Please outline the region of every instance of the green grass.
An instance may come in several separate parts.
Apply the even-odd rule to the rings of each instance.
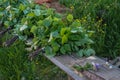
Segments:
[[[4,77],[3,78],[2,76],[3,80],[16,80],[14,79],[19,80],[20,80],[20,79],[22,75],[20,75],[25,73],[23,73],[24,71],[27,67],[26,65],[28,65],[26,59],[27,61],[26,53],[27,53],[24,49],[25,45],[21,44],[23,43],[17,44],[20,42],[17,43],[14,45],[10,47],[4,48],[0,48],[0,71]]]
[[[49,61],[47,59],[40,55],[36,57],[33,61],[30,61],[28,58],[28,53],[25,49],[25,47],[26,47],[24,43],[20,41],[16,41],[14,44],[9,47],[2,47],[1,45],[0,50],[0,80],[66,80],[66,74],[59,69],[59,68],[54,65]],[[7,39],[5,38],[9,35],[7,35],[0,41],[3,41]]]

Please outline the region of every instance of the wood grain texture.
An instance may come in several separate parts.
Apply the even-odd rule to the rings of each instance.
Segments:
[[[99,63],[100,65],[104,65],[105,63],[105,61],[95,56],[91,56],[86,58],[84,57],[85,58],[80,58],[75,55],[65,55],[53,57],[49,57],[45,55],[48,59],[61,69],[64,71],[75,80],[119,80],[120,78],[120,70],[116,67],[112,66],[114,67],[112,69],[106,68],[108,67],[101,66],[99,70],[97,71],[90,70],[88,71],[81,72],[73,69],[73,65],[77,64],[80,65],[85,65],[87,63],[96,62],[94,63]]]
[[[64,71],[75,80],[86,80],[85,78],[78,76],[80,75],[75,74],[75,72],[69,68],[64,65],[55,58],[53,57],[49,57],[45,55],[44,56],[46,57],[57,66],[62,70]]]

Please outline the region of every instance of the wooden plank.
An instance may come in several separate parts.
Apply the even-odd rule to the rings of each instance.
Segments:
[[[0,38],[2,36],[7,32],[13,28],[11,27],[8,28],[2,31],[0,31]]]
[[[110,79],[114,80],[118,80],[118,76],[120,79],[120,69],[119,69],[111,64],[110,63],[108,64],[114,67],[111,69],[104,67],[101,66],[99,71],[94,72],[96,71],[91,71],[95,73],[93,74],[95,74],[105,79],[106,80],[110,80]],[[86,59],[88,60],[86,61],[91,62],[91,61],[94,62],[99,63],[101,65],[105,65],[106,62],[103,60],[95,56],[92,56]],[[115,77],[114,78],[114,79],[111,78]],[[92,59],[91,60],[91,58],[92,58]]]
[[[85,59],[87,58],[81,58],[75,55],[64,55],[60,56],[57,56],[56,59],[60,62],[67,66],[68,68],[72,69],[72,68],[74,64],[83,65],[85,64],[86,60]],[[106,80],[101,77],[97,75],[92,72],[86,71],[81,72],[81,73],[79,71],[75,70],[76,73],[74,74],[80,74],[82,73],[82,76],[88,78],[90,80]]]
[[[90,80],[118,80],[119,77],[120,79],[120,70],[117,68],[113,66],[113,69],[110,69],[103,66],[104,67],[101,67],[99,71],[94,71],[92,70],[84,73],[85,76],[89,77]],[[89,63],[93,62],[98,63],[101,65],[105,64],[106,62],[103,60],[95,56],[93,56],[86,58],[79,58],[75,56],[69,55],[66,55],[62,56],[58,56],[56,57],[57,61],[58,61],[70,68],[69,66],[71,66],[75,64],[84,65],[85,63]]]
[[[86,71],[81,72],[74,69],[73,66],[73,65],[77,64],[78,65],[85,65],[87,63],[96,62],[94,63],[99,63],[100,65],[104,65],[106,62],[103,60],[95,56],[85,57],[81,58],[75,55],[64,55],[52,57],[48,57],[47,55],[43,54],[45,57],[57,66],[62,70],[66,72],[70,77],[67,79],[72,80],[72,79],[77,80],[119,80],[120,78],[120,69],[119,69],[111,64],[108,64],[113,66],[113,67],[112,69],[106,68],[108,67],[101,66],[99,70],[97,71],[92,70]],[[37,53],[41,50],[38,49],[38,51],[36,51]]]
[[[46,57],[57,66],[64,71],[75,80],[88,80],[86,78],[82,77],[81,77],[78,75],[72,70],[64,65],[60,62],[54,57],[49,57],[44,54],[45,58]]]
[[[42,50],[42,48],[37,48],[36,50],[31,53],[30,52],[28,57],[32,62],[33,58],[35,58]]]
[[[14,37],[10,39],[3,43],[3,45],[7,47],[13,44],[18,38],[18,36],[14,36]]]

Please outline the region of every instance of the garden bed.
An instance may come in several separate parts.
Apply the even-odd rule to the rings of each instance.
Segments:
[[[120,74],[118,67],[120,67],[119,63],[120,59],[117,58],[119,55],[119,48],[120,50],[119,41],[119,26],[117,17],[115,15],[119,9],[119,7],[115,7],[119,5],[117,1],[112,4],[108,1],[108,6],[116,5],[111,8],[102,5],[101,3],[107,3],[103,1],[99,4],[94,5],[94,7],[89,6],[92,4],[93,5],[91,2],[85,2],[81,0],[81,2],[80,3],[74,2],[76,4],[72,4],[71,5],[72,1],[67,2],[67,4],[65,4],[63,0],[36,0],[39,1],[43,1],[41,2],[35,2],[41,5],[38,5],[26,0],[27,1],[15,1],[11,2],[7,1],[3,2],[0,6],[2,6],[0,9],[1,10],[0,15],[0,47],[4,46],[6,47],[10,46],[20,40],[24,41],[25,49],[30,52],[29,56],[28,56],[31,61],[33,61],[41,52],[41,54],[45,53],[44,56],[46,57],[52,62],[59,67],[64,71],[70,76],[76,80],[86,80],[86,76],[88,79],[95,80],[107,80],[105,79],[113,80],[117,80],[120,76],[117,74]],[[97,51],[97,55],[102,55],[102,57],[106,58],[107,56],[107,63],[104,61],[95,56],[93,56]],[[92,63],[92,70],[87,70],[85,69],[87,62],[88,63],[90,67]],[[108,64],[109,60],[113,64],[117,66],[116,67],[110,64]],[[111,31],[113,32],[112,37],[110,37]],[[111,14],[111,10],[117,10],[112,12],[115,12]],[[99,71],[97,66],[95,65],[99,64]],[[73,67],[75,66],[73,65],[77,65],[77,69]],[[82,7],[78,4],[83,4],[83,6]],[[4,41],[1,39],[5,37]],[[113,73],[116,75],[111,75],[111,73]],[[111,15],[112,14],[110,18],[107,16]],[[88,8],[92,8],[90,10],[90,12]],[[114,28],[110,26],[114,26],[116,28]],[[97,10],[94,12],[95,8]],[[106,50],[108,51],[106,55]],[[32,50],[34,52],[31,54]],[[116,17],[116,20],[113,18]],[[0,1],[0,3],[2,3],[2,1]],[[109,33],[107,36],[107,32]],[[68,7],[63,6],[65,5]],[[88,14],[86,13],[91,12]],[[115,58],[116,58],[117,59],[113,60]],[[18,6],[15,5],[18,4]],[[106,13],[107,15],[104,14]],[[110,45],[107,44],[109,43]],[[34,50],[39,50],[37,51]],[[90,59],[95,59],[93,60]]]

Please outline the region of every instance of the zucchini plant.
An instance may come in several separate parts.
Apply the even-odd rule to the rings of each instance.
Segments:
[[[82,26],[79,21],[80,20],[74,20],[72,15],[70,14],[66,17],[65,17],[63,21],[62,16],[58,15],[60,14],[54,12],[54,10],[50,9],[45,9],[47,10],[42,10],[40,11],[41,13],[39,16],[34,12],[33,14],[35,15],[31,18],[33,19],[27,19],[27,21],[23,21],[27,23],[26,24],[24,23],[16,26],[19,26],[19,30],[18,28],[17,33],[19,33],[21,39],[26,40],[30,38],[32,38],[33,45],[32,45],[41,47],[45,49],[45,53],[48,55],[53,56],[63,54],[67,54],[76,53],[81,57],[85,55],[86,56],[90,56],[90,55],[95,53],[95,51],[94,50],[90,48],[90,44],[94,42],[89,38],[89,36],[87,32]],[[43,15],[42,11],[46,11],[46,16],[44,13]]]
[[[18,35],[19,39],[23,40],[26,42],[29,40],[27,39],[31,39],[32,42],[31,47],[38,46],[36,47],[44,48],[46,54],[50,56],[52,56],[64,54],[68,54],[77,53],[77,55],[81,57],[85,56],[89,56],[96,53],[95,52],[90,46],[93,42],[89,37],[89,33],[88,30],[85,29],[84,26],[82,26],[79,20],[74,18],[71,14],[63,15],[56,12],[55,11],[55,10],[51,8],[47,8],[43,5],[41,6],[36,4],[30,3],[28,1],[27,5],[23,3],[21,3],[17,6],[16,6],[11,9],[17,9],[18,12],[15,14],[13,10],[11,10],[10,11],[10,15],[14,15],[14,17],[12,17],[12,21],[7,21],[10,22],[13,24],[14,24],[14,29],[13,34]],[[16,21],[15,23],[13,22]],[[13,11],[13,14],[12,12]],[[14,20],[15,19],[17,20]]]
[[[24,17],[28,9],[28,7],[30,7],[31,6],[31,9],[32,7],[32,2],[31,4],[30,6],[30,2],[29,2],[26,0],[13,0],[15,1],[9,0],[2,0],[4,1],[0,1],[0,7],[1,5],[0,10],[0,20],[3,24],[5,28],[7,28],[11,26],[14,27],[15,24],[19,23],[19,21],[20,21],[22,17]]]

